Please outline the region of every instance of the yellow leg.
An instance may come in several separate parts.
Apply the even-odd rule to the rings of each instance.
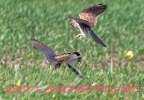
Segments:
[[[56,65],[54,66],[53,66],[52,70],[57,70],[55,69],[60,68],[60,65]]]
[[[56,70],[56,67],[54,66],[52,66],[52,70]]]
[[[80,39],[84,36],[82,34],[78,34],[76,37],[79,39]]]

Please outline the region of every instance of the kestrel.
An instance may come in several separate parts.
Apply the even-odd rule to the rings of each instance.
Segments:
[[[47,63],[48,63],[52,66],[54,66],[54,69],[59,68],[62,64],[66,64],[68,67],[69,68],[77,75],[81,76],[79,77],[83,76],[81,72],[77,69],[71,66],[70,64],[77,63],[75,62],[80,62],[81,60],[80,54],[81,55],[79,52],[66,53],[59,55],[56,54],[52,49],[41,42],[35,39],[32,39],[32,38],[28,41],[34,46],[32,47],[39,51],[43,53],[46,57],[46,59],[45,57]]]
[[[107,47],[103,42],[91,29],[91,28],[95,27],[96,23],[97,23],[97,19],[98,15],[99,15],[106,10],[107,6],[108,5],[99,4],[94,6],[93,6],[83,10],[79,13],[79,18],[77,17],[68,17],[64,19],[67,20],[72,20],[70,24],[71,26],[79,29],[82,34],[78,34],[77,37],[78,38],[82,39],[81,38],[82,36],[88,38],[90,35],[93,39],[93,40],[99,44],[100,44],[105,47]]]

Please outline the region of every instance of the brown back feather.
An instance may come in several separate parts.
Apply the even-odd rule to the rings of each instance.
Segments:
[[[91,28],[95,26],[97,22],[97,16],[99,15],[106,10],[107,6],[105,5],[99,4],[94,6],[93,6],[83,10],[80,12],[79,17],[84,20],[87,20],[90,24],[90,26]]]

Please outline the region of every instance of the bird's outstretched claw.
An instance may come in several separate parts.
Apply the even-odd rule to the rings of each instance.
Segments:
[[[83,36],[82,34],[78,34],[76,37],[80,40]]]

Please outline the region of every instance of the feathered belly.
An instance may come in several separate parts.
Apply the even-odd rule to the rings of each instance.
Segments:
[[[46,62],[52,66],[55,66],[58,62],[53,58],[46,57]]]

